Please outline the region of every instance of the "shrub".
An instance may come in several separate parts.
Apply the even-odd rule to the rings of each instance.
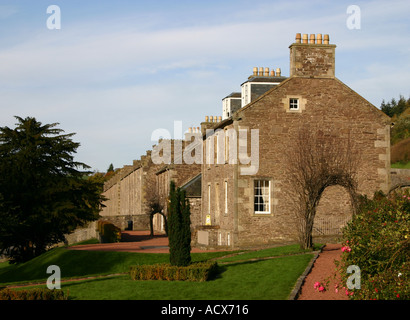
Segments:
[[[0,291],[0,300],[67,300],[69,296],[66,296],[62,290],[55,290],[57,289],[52,290],[45,288],[38,288],[19,290],[14,290],[7,288]]]
[[[361,272],[361,287],[348,295],[353,299],[410,299],[410,238],[409,234],[410,226],[410,194],[408,190],[395,193],[387,197],[380,192],[375,194],[373,200],[362,197],[358,212],[343,231],[343,253],[339,268],[344,284],[350,275],[346,272],[348,265],[357,265]]]
[[[120,242],[121,238],[121,229],[113,224],[107,221],[99,220],[97,224],[97,230],[99,233],[101,237],[102,242],[108,243],[119,242]]]
[[[141,265],[130,266],[130,275],[132,280],[160,280],[177,281],[175,280],[184,281],[200,281],[198,282],[207,281],[216,271],[218,266],[216,262],[201,262],[197,263],[194,263],[187,266],[173,266],[169,264]]]

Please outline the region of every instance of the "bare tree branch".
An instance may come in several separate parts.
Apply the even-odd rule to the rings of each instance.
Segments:
[[[353,208],[356,202],[358,153],[351,138],[350,133],[345,136],[329,131],[315,130],[309,127],[305,127],[299,131],[297,137],[293,140],[294,144],[288,149],[286,156],[289,166],[288,174],[291,185],[293,189],[290,193],[295,204],[295,211],[298,229],[299,239],[302,248],[306,249],[313,247],[312,236],[312,229],[317,207],[323,192],[328,186],[339,185],[346,188],[352,199]]]

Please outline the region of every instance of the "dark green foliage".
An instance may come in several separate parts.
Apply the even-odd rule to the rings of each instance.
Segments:
[[[107,173],[110,172],[114,172],[114,167],[112,163],[111,163],[108,169],[107,168]]]
[[[68,298],[62,290],[55,290],[57,289],[52,290],[44,288],[39,288],[19,290],[14,290],[6,288],[7,289],[0,290],[0,300],[67,300]]]
[[[403,96],[400,96],[399,100],[397,102],[396,99],[392,98],[390,102],[387,102],[387,103],[383,100],[380,108],[385,114],[391,117],[398,116],[400,116],[406,109],[410,107],[410,98],[406,100]]]
[[[100,192],[102,183],[88,178],[89,172],[77,170],[81,168],[88,169],[87,165],[74,161],[73,155],[80,144],[71,140],[72,134],[60,134],[64,131],[56,128],[56,123],[43,125],[34,118],[29,117],[25,118],[16,117],[18,121],[14,130],[3,126],[0,130],[0,252],[10,258],[12,262],[21,262],[26,261],[46,251],[49,246],[65,240],[65,235],[86,224],[90,221],[98,219],[101,203],[103,199]]]
[[[361,270],[361,288],[350,292],[350,299],[381,299],[385,300],[398,299],[408,300],[410,296],[410,238],[409,234],[410,226],[410,192],[402,189],[387,196],[380,192],[376,192],[372,200],[362,196],[358,212],[344,229],[343,236],[344,251],[339,266],[342,283],[346,283],[347,279],[350,275],[347,271],[348,266],[353,265],[359,266]]]
[[[410,138],[410,112],[407,112],[398,117],[394,123],[394,125],[391,130],[391,144],[394,145],[406,139]]]
[[[168,207],[168,231],[170,254],[170,264],[176,266],[186,266],[190,264],[191,260],[190,252],[191,250],[191,241],[190,218],[190,208],[188,199],[186,198],[185,191],[175,187],[175,183],[171,181]]]
[[[130,269],[130,275],[132,280],[163,280],[174,281],[178,280],[183,281],[207,281],[217,270],[218,266],[216,262],[201,262],[197,263],[194,263],[188,266],[172,266],[168,264],[142,265],[132,266]]]

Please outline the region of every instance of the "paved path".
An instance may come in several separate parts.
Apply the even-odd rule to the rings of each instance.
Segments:
[[[332,276],[334,276],[336,267],[334,261],[336,260],[340,260],[342,252],[340,244],[327,244],[317,258],[310,272],[305,279],[298,297],[298,300],[348,300],[344,289],[339,288],[337,294],[335,291],[335,285],[340,278],[337,276],[335,281]],[[315,281],[316,282],[326,283],[327,280],[332,280],[329,284],[328,290],[324,292],[320,292],[314,288]]]
[[[153,253],[169,253],[168,240],[167,236],[154,236],[154,238],[150,238],[149,231],[123,231],[122,238],[124,242],[114,243],[89,244],[83,245],[77,245],[69,247],[68,249],[73,250],[81,250],[104,251],[115,251],[130,252]],[[197,248],[192,248],[191,253],[208,252],[213,250],[201,250]]]

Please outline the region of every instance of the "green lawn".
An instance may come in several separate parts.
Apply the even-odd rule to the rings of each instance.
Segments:
[[[66,293],[68,289],[70,299],[77,299],[100,300],[105,299],[114,300],[118,299],[123,300],[206,300],[210,299],[215,300],[283,300],[287,299],[300,275],[301,275],[314,254],[303,254],[305,255],[292,256],[255,262],[244,262],[220,267],[221,272],[215,279],[204,282],[164,281],[133,281],[127,276],[115,277],[108,279],[100,279],[84,281],[79,283],[63,284],[62,288]]]
[[[72,282],[62,282],[62,290],[69,293],[69,299],[90,300],[127,300],[131,299],[154,300],[199,300],[216,299],[220,300],[287,299],[297,280],[313,257],[312,253],[289,255],[300,252],[296,246],[281,247],[249,252],[222,259],[219,265],[219,272],[215,278],[205,282],[163,281],[133,281],[126,275],[97,278]],[[50,265],[59,265],[63,279],[88,276],[105,275],[128,272],[130,266],[136,264],[151,264],[169,261],[169,254],[158,254],[115,252],[81,251],[68,250],[64,248],[56,248],[26,263],[17,266],[0,263],[0,285],[5,284],[43,280],[47,279],[46,269]],[[192,253],[192,261],[200,261],[225,256],[227,252]],[[253,261],[248,259],[272,257],[281,255],[279,257],[267,260]]]

